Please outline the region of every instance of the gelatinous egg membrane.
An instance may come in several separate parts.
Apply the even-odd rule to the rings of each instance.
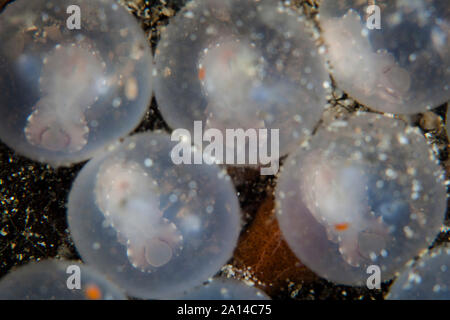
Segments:
[[[322,0],[320,7],[320,24],[323,38],[328,48],[328,53],[334,76],[338,86],[364,105],[383,112],[410,114],[424,111],[430,108],[437,107],[450,99],[450,8],[447,0],[394,0],[377,3],[380,9],[381,29],[368,29],[367,22],[371,25],[374,13],[367,14],[368,1],[348,0]]]
[[[305,24],[299,16],[273,1],[248,1],[228,0],[194,1],[188,3],[170,22],[162,32],[155,56],[157,75],[155,81],[155,93],[161,113],[170,127],[192,130],[195,120],[202,121],[205,129],[214,128],[223,132],[227,129],[280,129],[280,154],[285,155],[296,146],[297,141],[312,131],[319,119],[326,103],[326,91],[324,87],[329,87],[329,76],[324,66],[324,60],[318,52],[312,37]],[[261,135],[259,143],[266,144],[268,137]]]
[[[411,299],[418,300],[450,300],[450,247],[448,244],[433,249],[421,258],[413,265],[404,270],[391,287],[387,299],[396,300],[407,300]]]
[[[287,158],[280,176],[276,192],[277,204],[277,215],[283,234],[291,248],[300,260],[319,275],[333,282],[350,285],[366,285],[368,266],[375,265],[380,268],[382,281],[391,279],[395,273],[401,269],[405,263],[431,244],[439,232],[443,222],[446,209],[446,190],[443,184],[444,177],[441,167],[436,163],[424,137],[418,130],[407,126],[401,121],[373,114],[360,114],[347,122],[336,121],[326,129],[319,130],[306,148],[301,148]]]
[[[228,278],[214,278],[211,282],[197,287],[183,294],[179,299],[184,300],[270,300],[270,298],[262,291],[255,287],[250,286],[241,281]]]
[[[85,160],[91,157],[106,145],[126,135],[136,127],[148,108],[152,92],[152,57],[145,35],[133,16],[116,3],[106,0],[40,0],[30,1],[18,0],[8,5],[0,16],[0,86],[2,93],[0,97],[0,139],[17,152],[32,159],[56,166],[67,165]],[[67,8],[73,4],[80,7],[81,23],[79,30],[69,30]]]
[[[173,295],[196,286],[215,274],[230,258],[236,245],[241,226],[239,205],[235,190],[228,175],[215,165],[175,165],[170,157],[171,151],[175,144],[167,134],[145,133],[130,137],[111,152],[95,158],[86,165],[76,179],[70,193],[68,205],[68,224],[76,247],[84,261],[102,271],[131,295],[142,298],[169,298]]]
[[[126,299],[124,293],[102,275],[89,266],[70,261],[52,260],[45,260],[38,262],[32,262],[13,271],[1,279],[0,284],[0,300],[113,300],[122,300]],[[72,282],[71,275],[80,276],[80,288],[77,289],[71,286],[76,285],[75,278]],[[68,283],[71,285],[69,289]]]

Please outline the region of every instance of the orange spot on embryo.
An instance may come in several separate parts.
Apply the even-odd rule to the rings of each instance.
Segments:
[[[340,232],[344,231],[348,229],[350,224],[348,223],[338,223],[340,224],[335,224],[334,226],[336,231],[340,231]]]
[[[85,295],[88,300],[98,300],[102,298],[102,293],[100,289],[97,285],[93,284],[88,284],[85,290]]]
[[[198,74],[199,80],[204,80],[206,73],[204,68],[199,68],[199,70]]]

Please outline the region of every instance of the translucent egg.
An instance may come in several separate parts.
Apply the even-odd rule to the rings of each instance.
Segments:
[[[90,267],[85,265],[70,261],[50,260],[38,261],[20,267],[16,270],[11,271],[8,275],[2,278],[0,282],[0,300],[114,300],[123,300],[127,298],[114,284],[109,281],[102,275]]]
[[[378,111],[393,113],[409,114],[421,112],[441,105],[450,99],[450,8],[447,0],[398,0],[375,2],[378,6],[369,6],[370,1],[348,0],[323,0],[320,6],[320,23],[323,38],[328,48],[329,58],[337,85],[363,104]]]
[[[262,291],[255,287],[247,285],[243,282],[238,280],[225,278],[215,278],[209,283],[199,286],[180,296],[180,299],[187,300],[270,300],[270,298]]]
[[[232,255],[240,230],[240,210],[236,193],[228,175],[216,165],[175,165],[171,158],[171,151],[175,144],[164,134],[145,133],[128,138],[114,150],[88,162],[74,182],[68,201],[68,218],[69,228],[77,249],[84,261],[100,270],[133,296],[144,298],[163,298],[199,285],[218,271]],[[199,151],[193,150],[194,155]]]
[[[292,250],[302,262],[320,276],[339,284],[354,285],[365,284],[373,270],[379,270],[381,281],[389,280],[408,261],[430,245],[440,231],[446,210],[446,192],[443,171],[434,159],[432,152],[422,134],[402,121],[374,114],[360,114],[347,121],[336,121],[325,129],[319,130],[306,147],[289,156],[280,175],[276,192],[277,204],[277,216],[283,234]]]
[[[149,106],[152,92],[152,57],[145,35],[133,16],[116,3],[106,0],[40,0],[30,1],[18,0],[8,5],[0,15],[0,88],[0,139],[17,152],[29,158],[56,166],[67,165],[89,159],[106,145],[126,135],[137,126]]]
[[[223,0],[201,1],[195,0],[190,2],[173,18],[162,32],[155,56],[157,74],[155,82],[155,94],[162,114],[170,127],[193,130],[194,121],[202,121],[204,129],[219,129],[225,138],[225,129],[268,129],[268,134],[259,136],[259,144],[266,144],[272,129],[279,129],[279,152],[281,156],[289,152],[299,139],[310,133],[317,123],[326,104],[326,90],[329,86],[329,76],[324,66],[324,59],[318,52],[313,39],[304,20],[276,1],[262,0]],[[232,148],[231,141],[227,140],[224,147]]]
[[[434,249],[421,258],[413,265],[402,272],[391,287],[387,298],[393,300],[450,300],[450,246],[439,247]]]

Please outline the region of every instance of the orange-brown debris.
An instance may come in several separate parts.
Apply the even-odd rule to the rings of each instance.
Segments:
[[[260,207],[250,227],[242,234],[234,256],[234,264],[237,268],[244,269],[250,268],[256,278],[262,282],[262,285],[258,283],[255,284],[271,296],[277,295],[282,291],[287,290],[289,283],[305,283],[317,280],[317,276],[300,262],[289,248],[287,244],[282,237],[274,212],[274,201],[271,195]]]

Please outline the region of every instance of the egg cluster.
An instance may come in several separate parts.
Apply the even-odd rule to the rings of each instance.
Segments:
[[[0,299],[124,299],[128,297],[151,299],[269,299],[265,293],[240,281],[216,277],[220,270],[233,256],[244,221],[235,186],[225,168],[212,159],[203,164],[177,164],[173,158],[176,145],[196,158],[207,158],[201,147],[186,140],[175,141],[168,133],[158,131],[127,135],[140,124],[150,104],[153,86],[158,109],[169,127],[194,133],[194,121],[202,121],[204,129],[279,129],[279,154],[283,160],[275,191],[275,215],[282,234],[295,256],[317,275],[333,283],[354,286],[366,286],[369,270],[378,269],[381,283],[396,278],[388,298],[448,298],[449,250],[444,246],[429,252],[414,263],[410,262],[429,248],[443,226],[447,205],[444,171],[422,132],[405,116],[438,107],[449,100],[450,60],[450,7],[442,0],[393,1],[376,6],[358,0],[321,0],[317,20],[321,36],[303,14],[273,0],[192,0],[162,27],[154,58],[141,27],[120,4],[106,0],[37,0],[30,3],[17,0],[0,12],[0,139],[20,154],[58,168],[88,160],[74,181],[67,202],[68,231],[84,264],[67,261],[48,260],[24,266],[0,279]],[[370,110],[397,115],[361,112],[321,122],[334,84]],[[69,273],[80,271],[82,290],[73,291],[68,287],[79,285]],[[79,13],[80,26],[70,25],[68,16],[75,21]],[[381,11],[382,18],[380,29],[376,19]],[[267,143],[268,137],[259,140],[260,145]]]

